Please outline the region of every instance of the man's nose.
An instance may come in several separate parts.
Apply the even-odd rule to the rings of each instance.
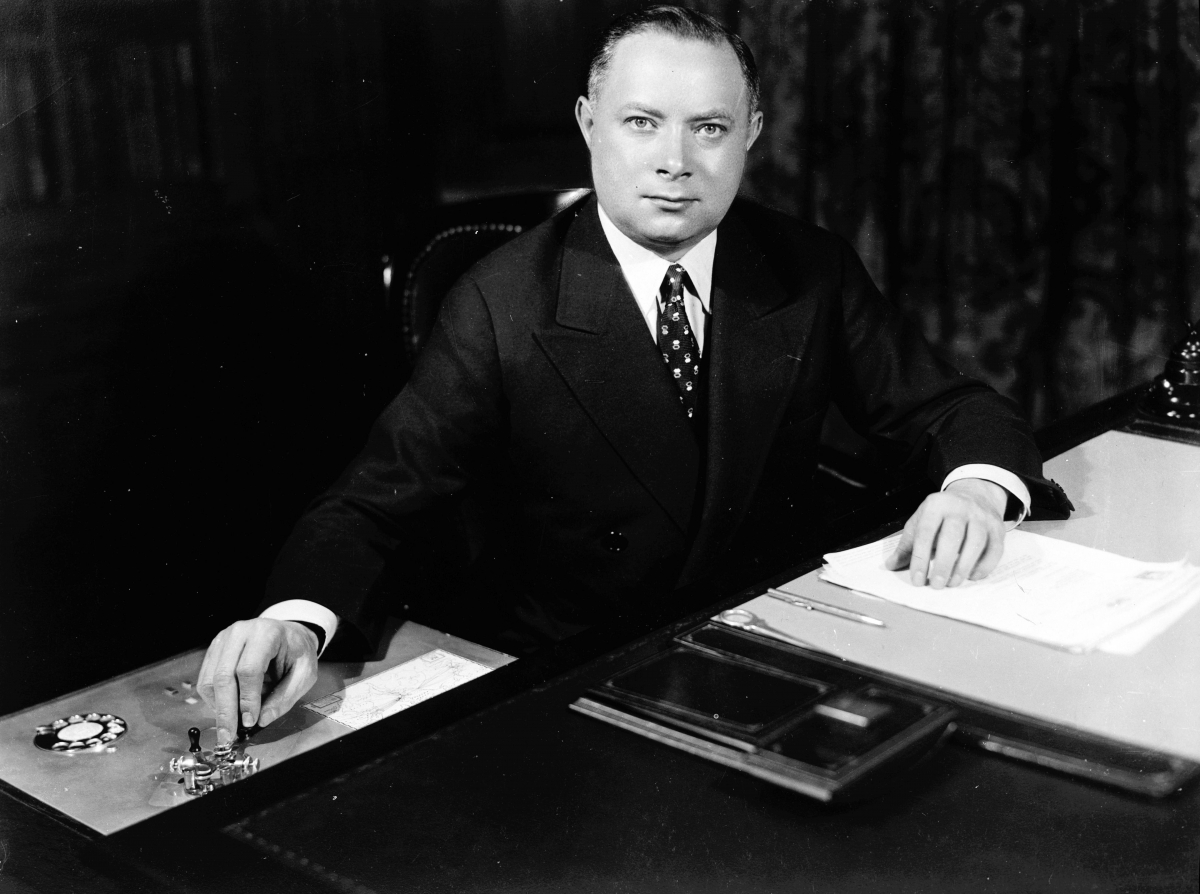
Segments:
[[[660,142],[660,154],[658,160],[657,173],[664,178],[673,179],[689,176],[691,172],[690,150],[688,144],[686,130],[681,127],[674,127],[664,130]]]

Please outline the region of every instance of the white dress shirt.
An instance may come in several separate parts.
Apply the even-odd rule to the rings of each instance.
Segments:
[[[665,309],[661,293],[662,283],[670,266],[677,263],[686,270],[694,290],[686,287],[685,279],[684,302],[689,323],[702,356],[704,355],[707,317],[711,312],[712,272],[718,231],[713,231],[675,262],[668,261],[636,243],[619,230],[598,205],[602,228],[647,325],[651,337],[657,345],[656,329],[658,313]]]
[[[685,309],[702,357],[705,349],[706,322],[711,310],[712,273],[717,241],[717,230],[711,232],[675,262],[668,261],[634,242],[616,227],[602,208],[598,206],[600,222],[606,237],[647,325],[649,336],[657,343],[656,329],[658,314],[664,307],[660,291],[668,267],[677,262],[685,269],[695,290],[685,287]],[[942,481],[942,490],[955,481],[967,478],[977,478],[990,481],[1002,487],[1023,505],[1018,518],[1006,526],[1011,529],[1028,515],[1031,498],[1028,489],[1018,476],[1007,470],[987,464],[968,464],[955,469]],[[326,631],[325,645],[332,640],[338,625],[338,616],[327,608],[309,600],[295,599],[274,604],[263,611],[260,617],[314,623]]]

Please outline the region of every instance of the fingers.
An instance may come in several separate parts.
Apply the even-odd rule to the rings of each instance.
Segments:
[[[280,636],[274,630],[266,633],[256,632],[246,638],[241,652],[237,659],[235,673],[238,690],[238,709],[242,725],[247,729],[255,725],[259,716],[260,702],[267,670],[280,650]]]
[[[894,551],[885,561],[885,567],[889,570],[900,570],[909,564],[912,552],[913,538],[916,525],[916,513],[905,525],[900,539]]]
[[[218,745],[232,742],[237,726],[237,718],[239,702],[239,692],[237,668],[245,642],[245,631],[238,629],[239,623],[228,629],[221,651],[214,665],[211,678],[212,700],[216,721]]]
[[[934,589],[959,586],[966,580],[978,580],[990,573],[999,562],[1003,552],[1004,526],[992,500],[955,493],[945,492],[929,496],[908,521],[896,549],[887,560],[886,567],[896,571],[907,562],[913,586],[923,586],[927,583]]]
[[[197,689],[203,699],[216,716],[219,742],[229,741],[231,729],[236,728],[236,715],[238,696],[234,669],[242,647],[242,639],[237,623],[219,633],[214,639],[207,650],[198,679]]]
[[[979,524],[974,524],[967,527],[964,537],[959,548],[959,552],[947,585],[951,587],[958,587],[964,580],[971,579],[981,556],[992,539],[986,526]]]
[[[962,546],[967,532],[968,524],[963,518],[954,515],[950,515],[942,518],[936,537],[935,553],[930,564],[928,576],[930,586],[936,589],[944,588],[950,580],[956,564],[959,559]]]
[[[216,636],[206,653],[198,680],[198,692],[215,714],[218,744],[232,742],[240,718],[245,726],[253,726],[258,718],[265,676],[274,662],[285,673],[288,666],[284,623],[266,618],[235,622]]]
[[[913,585],[919,587],[924,586],[930,571],[930,561],[933,556],[935,541],[942,522],[942,515],[935,506],[928,497],[910,522],[914,522],[913,544],[909,561],[910,580]]]
[[[989,538],[985,549],[970,576],[970,580],[979,580],[990,574],[998,565],[1003,555],[1004,547],[1004,533],[1002,524],[997,535]]]
[[[303,695],[310,689],[317,679],[317,659],[315,650],[301,652],[286,673],[264,701],[259,722],[261,726],[266,726],[290,710]]]

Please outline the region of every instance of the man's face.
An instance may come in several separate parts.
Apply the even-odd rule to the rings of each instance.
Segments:
[[[668,260],[676,260],[718,226],[736,195],[748,151],[761,129],[762,113],[749,114],[749,97],[736,55],[730,46],[683,39],[652,30],[627,36],[618,43],[594,103],[580,96],[575,114],[590,151],[594,184],[600,204],[617,227],[634,241]]]

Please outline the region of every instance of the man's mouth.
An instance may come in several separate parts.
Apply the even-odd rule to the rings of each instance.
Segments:
[[[663,194],[651,194],[644,197],[658,207],[665,210],[679,210],[693,203],[696,199],[686,196],[678,196]]]

